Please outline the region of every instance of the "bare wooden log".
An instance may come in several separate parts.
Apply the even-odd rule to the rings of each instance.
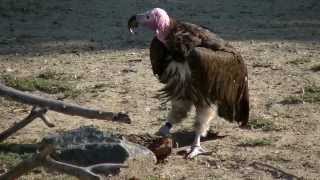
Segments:
[[[30,123],[35,119],[39,117],[43,117],[47,110],[46,108],[33,107],[33,108],[28,116],[21,121],[15,124],[11,127],[4,131],[0,134],[0,142],[1,142],[6,139],[14,133],[26,126],[26,125]],[[48,125],[47,123],[46,125]]]
[[[81,106],[64,103],[63,101],[47,99],[26,93],[15,89],[4,85],[0,83],[0,96],[9,97],[16,101],[27,104],[35,106],[44,107],[50,110],[70,115],[82,116],[83,117],[91,119],[97,119],[108,120],[126,123],[131,123],[131,121],[127,114],[121,113],[106,112],[87,108],[81,107]]]

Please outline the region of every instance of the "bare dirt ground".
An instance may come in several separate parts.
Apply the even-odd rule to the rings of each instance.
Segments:
[[[320,173],[320,15],[320,2],[316,0],[265,0],[261,1],[251,0],[234,1],[230,0],[205,0],[201,1],[187,0],[94,0],[90,1],[80,0],[53,0],[47,1],[23,0],[0,0],[0,71],[1,79],[9,84],[7,76],[24,80],[50,74],[44,79],[72,85],[77,92],[71,92],[71,96],[60,92],[39,90],[31,93],[43,95],[94,108],[104,109],[108,111],[121,111],[128,112],[134,123],[130,125],[91,120],[50,112],[49,117],[54,120],[56,128],[47,128],[41,121],[35,121],[8,139],[5,143],[36,143],[49,133],[65,131],[85,125],[93,125],[102,130],[126,134],[155,133],[165,119],[171,104],[162,105],[160,100],[153,97],[162,86],[152,74],[148,54],[148,45],[152,37],[151,33],[144,33],[134,37],[130,36],[126,28],[127,21],[130,15],[155,7],[161,7],[167,10],[169,14],[177,18],[208,26],[240,50],[248,66],[251,107],[250,123],[253,129],[244,130],[221,119],[212,122],[211,130],[218,132],[219,137],[202,143],[205,148],[213,151],[212,155],[200,156],[193,160],[185,160],[181,155],[172,154],[166,163],[145,168],[152,171],[152,174],[136,174],[144,179],[292,179],[300,178],[307,179],[320,179]],[[0,131],[5,129],[24,117],[31,108],[0,97]],[[21,179],[73,179],[65,175],[46,172],[41,169],[22,177]],[[192,115],[174,130],[192,130]],[[7,168],[12,161],[5,158],[7,153],[1,153],[0,168]]]

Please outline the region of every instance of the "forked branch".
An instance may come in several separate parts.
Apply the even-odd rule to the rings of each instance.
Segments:
[[[48,155],[54,151],[54,147],[52,145],[48,145],[44,147],[41,152],[37,153],[32,157],[29,159],[25,160],[20,163],[15,167],[10,170],[6,173],[0,176],[0,180],[5,180],[16,179],[24,174],[41,165],[42,162],[46,159],[47,155]]]
[[[42,166],[51,170],[56,171],[78,177],[79,179],[88,180],[99,180],[103,178],[97,173],[105,174],[107,175],[112,173],[120,168],[126,168],[129,166],[122,164],[110,164],[108,163],[96,164],[87,167],[83,167],[54,160],[54,159],[49,155],[55,151],[54,145],[49,144],[45,144],[47,145],[42,145],[42,150],[34,155],[32,158],[23,161],[15,167],[6,173],[0,176],[0,180],[15,179],[37,167]]]
[[[47,126],[51,127],[55,126],[52,123],[48,122],[45,115],[45,114],[47,111],[47,109],[45,108],[33,107],[33,108],[28,116],[21,121],[15,124],[11,127],[1,133],[0,134],[0,142],[1,142],[6,139],[14,133],[19,130],[26,126],[26,125],[30,123],[34,120],[39,117],[40,118],[46,119],[46,120],[43,120]]]
[[[120,168],[125,168],[129,167],[123,164],[112,164],[108,163],[96,164],[91,166],[85,167],[78,166],[71,164],[66,163],[57,161],[48,156],[46,160],[44,161],[43,166],[47,168],[78,177],[79,179],[90,180],[96,180],[101,179],[101,176],[96,173],[107,174],[111,174],[115,171]]]
[[[131,123],[131,121],[127,114],[121,113],[106,112],[92,109],[86,108],[76,105],[69,104],[62,101],[57,100],[47,99],[37,96],[26,93],[4,85],[0,83],[0,96],[7,97],[9,97],[16,101],[34,106],[37,106],[47,108],[48,110],[52,110],[58,112],[70,115],[82,116],[83,117],[91,119],[97,119],[108,120],[126,123]]]

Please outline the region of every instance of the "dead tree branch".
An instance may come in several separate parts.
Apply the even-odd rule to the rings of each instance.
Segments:
[[[96,173],[110,174],[115,170],[122,168],[126,168],[129,166],[122,164],[110,164],[108,163],[96,164],[87,167],[83,167],[75,165],[57,161],[50,157],[50,154],[56,150],[52,144],[43,144],[40,152],[37,153],[31,158],[23,161],[15,167],[6,173],[0,176],[0,180],[16,179],[22,175],[37,167],[42,166],[46,168],[51,170],[56,171],[78,177],[79,179],[88,180],[99,180],[103,178]]]
[[[268,172],[270,172],[273,176],[275,178],[279,178],[290,179],[301,180],[304,178],[296,176],[292,174],[286,172],[278,168],[271,166],[271,165],[259,162],[253,162],[250,166],[254,167],[255,169],[262,170]]]
[[[40,116],[40,118],[44,123],[46,125],[51,128],[56,126],[54,124],[50,122],[49,118],[44,114]]]
[[[15,124],[11,127],[4,131],[0,134],[0,142],[1,142],[6,139],[14,133],[19,130],[26,126],[26,125],[30,123],[35,119],[39,117],[41,118],[45,118],[45,114],[47,111],[47,109],[45,108],[34,107],[31,111],[29,115],[21,121]],[[46,125],[47,125],[50,127],[55,126],[52,124],[44,121]]]
[[[126,123],[131,123],[130,119],[126,114],[120,113],[107,112],[86,108],[80,106],[64,103],[63,101],[46,99],[20,91],[10,87],[8,87],[0,83],[0,96],[9,97],[16,101],[27,104],[46,108],[49,110],[51,110],[62,113],[74,116],[80,116],[91,119],[97,119],[108,120]]]
[[[106,112],[90,109],[75,105],[68,104],[61,101],[47,99],[36,96],[5,86],[0,83],[0,96],[7,97],[22,103],[33,105],[34,107],[28,116],[0,134],[0,142],[4,140],[20,129],[24,127],[38,117],[49,127],[54,127],[54,126],[45,115],[48,110],[51,110],[70,115],[75,115],[87,118],[108,120],[126,123],[132,123],[128,115],[120,113]],[[80,179],[92,180],[101,179],[101,178],[97,173],[109,174],[120,168],[128,167],[122,164],[97,164],[87,167],[83,167],[75,165],[57,161],[50,157],[50,154],[55,151],[53,144],[43,143],[40,148],[41,151],[37,152],[32,158],[23,161],[7,173],[0,175],[0,180],[15,179],[36,167],[41,166],[57,171],[78,177]]]
[[[42,161],[46,159],[47,155],[53,152],[54,151],[54,147],[51,145],[46,145],[48,146],[44,147],[42,151],[38,153],[37,153],[32,157],[29,159],[23,161],[15,167],[10,170],[6,173],[0,176],[0,180],[5,180],[16,179],[24,174],[37,167],[41,165]]]
[[[47,157],[46,161],[43,162],[43,165],[51,170],[54,170],[78,177],[80,178],[78,179],[91,180],[97,180],[101,179],[101,177],[85,168],[78,166],[61,162],[55,160],[50,157]]]
[[[112,164],[108,163],[96,164],[91,166],[85,167],[78,166],[71,164],[66,163],[57,161],[48,156],[46,160],[43,164],[44,167],[51,169],[68,174],[74,176],[78,177],[79,179],[90,180],[101,179],[101,177],[96,173],[110,174],[115,170],[121,168],[127,168],[128,166],[121,164]]]

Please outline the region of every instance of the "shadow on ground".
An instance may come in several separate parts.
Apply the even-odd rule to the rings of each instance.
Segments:
[[[184,131],[179,131],[172,133],[172,137],[178,145],[179,147],[183,147],[192,145],[195,136],[194,135],[194,131],[190,131],[182,130]],[[206,137],[202,137],[201,140],[201,142],[209,141],[214,140],[221,139],[227,136],[223,135],[225,136],[219,135],[219,134],[215,132],[209,131]]]
[[[130,36],[126,27],[128,18],[135,12],[141,12],[154,7],[161,7],[167,10],[174,17],[204,25],[212,29],[226,39],[231,40],[290,40],[313,41],[319,40],[320,34],[318,30],[320,26],[320,2],[316,0],[284,0],[280,1],[272,0],[266,1],[246,0],[242,1],[224,0],[206,0],[202,1],[184,0],[154,0],[150,1],[138,0],[131,1],[127,0],[94,0],[90,1],[80,0],[55,0],[41,1],[27,0],[23,1],[15,0],[1,0],[0,5],[0,54],[27,54],[34,55],[50,53],[65,53],[81,51],[114,50],[122,50],[147,47],[152,35],[143,33],[135,37]]]
[[[21,154],[28,153],[35,153],[38,149],[40,145],[38,143],[36,144],[19,144],[13,143],[7,144],[9,143],[3,143],[5,144],[0,144],[0,152],[8,152]]]

